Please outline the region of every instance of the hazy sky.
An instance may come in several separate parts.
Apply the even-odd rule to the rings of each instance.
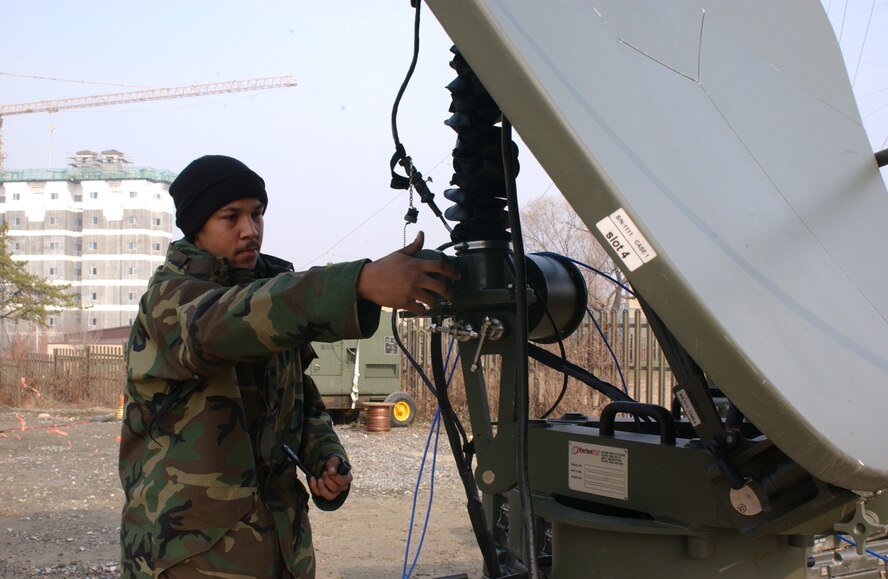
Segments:
[[[6,117],[2,128],[7,169],[61,167],[76,150],[119,149],[136,165],[178,171],[196,157],[213,152],[240,158],[265,178],[270,197],[264,250],[293,261],[297,268],[334,261],[381,256],[403,245],[407,193],[390,189],[388,162],[392,154],[391,106],[411,59],[414,13],[409,0],[278,1],[156,1],[103,3],[37,0],[4,0],[0,55],[0,104],[8,104],[253,78],[292,75],[298,86],[293,88],[151,102]],[[421,172],[434,180],[430,186],[443,210],[450,204],[442,195],[452,173],[450,156],[456,135],[442,123],[449,115],[450,95],[444,87],[456,76],[449,66],[451,43],[428,8],[423,6],[420,63],[400,106],[399,136]],[[888,133],[888,0],[823,0],[842,48],[873,148],[885,148]],[[555,189],[528,150],[522,146],[519,194],[524,201]],[[407,227],[408,240],[422,227],[429,247],[449,240],[442,226],[422,205],[419,224]],[[12,74],[86,81],[91,83],[23,78]]]

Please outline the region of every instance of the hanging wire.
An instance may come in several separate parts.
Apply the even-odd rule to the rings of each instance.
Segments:
[[[427,439],[414,491],[413,505],[410,520],[402,574],[402,579],[408,579],[412,574],[421,552],[428,525],[434,494],[434,482],[436,471],[436,463],[441,417],[439,405],[436,409]],[[431,438],[433,431],[435,438],[430,475],[430,489],[425,518],[418,547],[408,571],[407,564],[416,510],[416,503],[420,484],[424,470]],[[459,361],[459,352],[454,359],[453,365],[448,372],[447,383],[448,388]],[[451,339],[445,361],[445,367],[449,365],[449,360],[455,341]]]
[[[615,363],[616,368],[620,377],[624,392],[628,395],[628,387],[619,362],[602,329],[596,320],[591,309],[587,307],[586,309],[587,313],[601,336],[606,347]]]
[[[397,122],[398,111],[400,102],[414,72],[417,64],[420,46],[420,9],[422,2],[418,0],[415,3],[414,38],[413,52],[411,62],[407,72],[397,93],[393,106],[391,117],[391,129],[396,148],[402,149],[403,147],[400,140]]]

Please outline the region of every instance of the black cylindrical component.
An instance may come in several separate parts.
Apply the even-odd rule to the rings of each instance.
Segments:
[[[585,317],[588,300],[588,294],[585,280],[576,265],[567,258],[553,254],[531,254],[526,257],[528,283],[536,294],[536,301],[528,307],[528,322],[529,330],[528,339],[541,343],[554,343],[571,335],[579,326]]]

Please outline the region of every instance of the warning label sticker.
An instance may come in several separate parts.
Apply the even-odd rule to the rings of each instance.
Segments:
[[[576,491],[623,500],[628,500],[628,450],[623,448],[602,446],[573,441],[569,441],[568,447],[569,483],[569,488]]]
[[[620,208],[595,224],[604,237],[606,242],[616,253],[623,263],[631,272],[655,258],[657,254],[646,239],[641,233],[624,209]]]
[[[692,400],[688,394],[684,389],[676,389],[674,393],[689,420],[693,427],[699,426],[702,422],[700,417]]]

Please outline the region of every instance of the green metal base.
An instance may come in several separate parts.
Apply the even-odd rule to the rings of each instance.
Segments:
[[[699,578],[740,579],[757,578],[780,579],[805,579],[805,549],[789,546],[787,538],[782,536],[769,536],[751,541],[737,534],[722,534],[705,537],[681,535],[628,533],[598,530],[555,521],[552,525],[552,555],[553,565],[550,579],[654,577],[658,579],[692,579]]]

